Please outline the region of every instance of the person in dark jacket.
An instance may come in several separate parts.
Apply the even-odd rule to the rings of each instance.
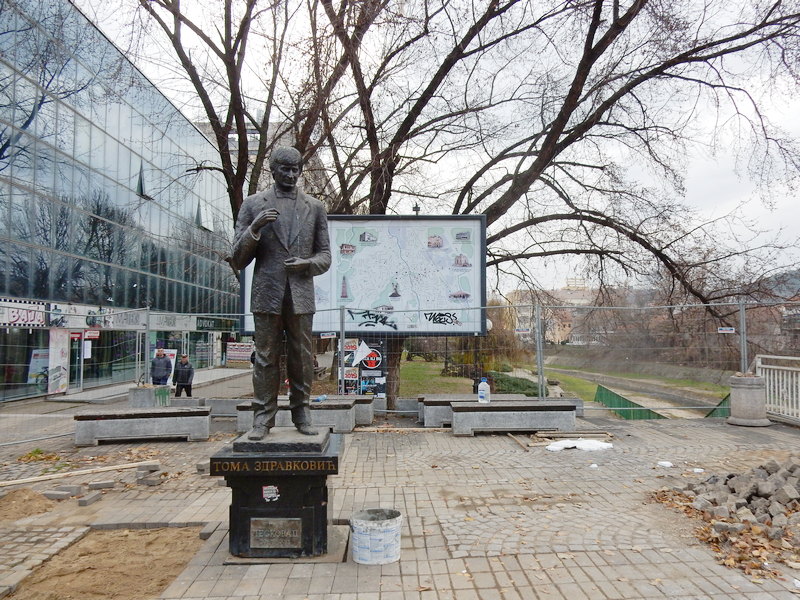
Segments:
[[[176,386],[175,396],[177,397],[181,396],[183,390],[185,390],[187,397],[192,397],[192,382],[194,374],[193,366],[189,363],[187,354],[183,354],[175,368],[173,376],[173,382]]]
[[[166,385],[170,374],[172,370],[172,363],[169,357],[166,356],[162,348],[158,348],[156,351],[156,355],[151,362],[151,377],[153,385]]]

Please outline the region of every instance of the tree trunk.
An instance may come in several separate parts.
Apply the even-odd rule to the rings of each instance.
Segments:
[[[403,335],[398,337],[389,337],[387,341],[388,367],[386,389],[388,410],[396,410],[397,400],[399,394],[400,368],[402,353],[406,338]]]

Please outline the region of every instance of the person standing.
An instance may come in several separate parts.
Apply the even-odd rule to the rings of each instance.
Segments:
[[[176,384],[175,397],[180,397],[185,389],[187,397],[192,397],[192,384],[194,373],[193,367],[189,362],[187,354],[182,354],[179,362],[176,364],[172,381],[175,386]]]
[[[151,377],[153,385],[166,385],[169,377],[172,371],[172,364],[170,359],[165,354],[163,348],[158,348],[156,351],[156,355],[151,362]]]
[[[245,199],[237,217],[231,265],[240,271],[255,259],[251,298],[251,304],[255,325],[255,361],[253,367],[254,399],[254,425],[247,437],[252,440],[261,440],[274,425],[278,406],[281,347],[285,334],[287,343],[287,370],[292,421],[299,432],[306,435],[317,435],[317,430],[311,427],[309,399],[313,377],[312,324],[315,307],[313,277],[327,271],[332,263],[326,213],[323,203],[295,187],[302,170],[302,156],[296,148],[282,147],[275,149],[269,159],[274,185]]]

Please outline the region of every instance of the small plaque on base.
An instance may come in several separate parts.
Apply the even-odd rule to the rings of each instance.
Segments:
[[[302,523],[300,518],[250,518],[250,548],[302,548]]]

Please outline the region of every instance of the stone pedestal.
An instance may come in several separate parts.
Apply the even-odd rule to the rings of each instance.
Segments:
[[[233,492],[229,515],[230,523],[229,547],[231,555],[250,558],[294,558],[321,555],[327,553],[328,491],[326,483],[327,475],[337,473],[341,436],[326,430],[315,436],[306,436],[298,433],[294,427],[274,427],[262,441],[249,441],[245,434],[210,458],[210,475],[223,477]]]
[[[728,424],[743,426],[768,426],[772,423],[766,417],[766,395],[764,378],[758,377],[732,376],[729,380],[731,389],[730,396],[730,416],[727,420]]]

